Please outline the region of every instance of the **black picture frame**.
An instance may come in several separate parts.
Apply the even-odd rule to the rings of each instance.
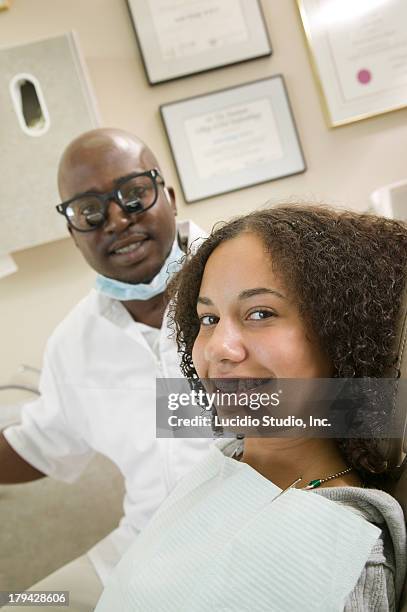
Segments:
[[[260,0],[199,0],[199,11],[204,12],[206,4],[218,9],[219,24],[218,33],[221,39],[216,39],[216,33],[210,38],[202,39],[203,33],[210,30],[199,25],[199,19],[191,13],[182,15],[180,11],[187,11],[180,6],[173,8],[173,21],[166,19],[156,0],[127,0],[127,5],[147,79],[150,85],[154,85],[268,56],[272,55],[272,48]],[[205,51],[189,48],[200,44],[209,47]],[[212,18],[201,15],[201,21],[204,25]],[[177,21],[182,22],[184,17],[185,25],[176,25]],[[223,45],[216,44],[215,40],[223,40]],[[171,0],[157,0],[161,2],[170,4]],[[232,29],[233,17],[235,17],[236,27]],[[201,37],[193,35],[194,27]],[[226,11],[230,3],[232,10]],[[228,34],[227,26],[232,27]],[[168,23],[173,25],[172,31]],[[171,46],[173,39],[175,46]]]
[[[283,75],[278,74],[270,77],[161,105],[160,113],[175,164],[185,201],[191,203],[267,182],[305,172],[306,164]]]

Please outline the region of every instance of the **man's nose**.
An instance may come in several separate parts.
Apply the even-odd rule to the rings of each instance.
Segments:
[[[127,228],[132,222],[130,215],[123,210],[115,200],[110,200],[107,211],[107,219],[103,229],[107,232],[119,232]]]
[[[208,362],[223,368],[224,371],[229,366],[241,363],[246,358],[247,352],[243,335],[238,325],[231,322],[220,320],[214,329],[205,347],[205,357]]]

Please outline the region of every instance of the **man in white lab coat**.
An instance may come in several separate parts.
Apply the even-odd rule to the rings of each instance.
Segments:
[[[96,451],[108,456],[120,469],[125,479],[124,516],[118,528],[84,555],[35,585],[35,590],[70,590],[70,610],[81,611],[93,610],[106,578],[121,556],[177,482],[206,451],[211,441],[195,439],[155,439],[155,377],[181,377],[174,340],[169,339],[165,314],[166,304],[164,293],[171,262],[178,261],[191,242],[203,236],[203,232],[186,221],[176,226],[174,191],[165,185],[159,165],[151,151],[135,137],[120,130],[100,129],[84,134],[69,145],[61,160],[58,179],[62,203],[57,210],[66,217],[71,235],[87,262],[97,273],[96,288],[78,304],[54,332],[47,344],[40,387],[41,398],[23,408],[22,424],[7,428],[0,436],[0,483],[26,482],[48,475],[67,482],[75,481]]]

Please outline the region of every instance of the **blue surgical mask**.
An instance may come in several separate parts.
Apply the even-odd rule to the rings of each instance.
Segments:
[[[96,289],[101,293],[109,297],[120,301],[139,300],[143,301],[148,300],[165,291],[168,282],[173,274],[177,272],[181,267],[181,259],[186,255],[179,246],[176,238],[170,253],[157,275],[153,278],[151,282],[146,284],[141,283],[137,284],[131,284],[115,280],[98,274],[96,280]]]

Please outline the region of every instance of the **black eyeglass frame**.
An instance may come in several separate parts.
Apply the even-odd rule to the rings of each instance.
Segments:
[[[90,191],[81,193],[72,198],[57,205],[56,210],[66,218],[68,225],[78,232],[91,232],[101,227],[106,221],[109,202],[113,200],[120,206],[124,213],[137,215],[145,212],[154,206],[158,200],[159,186],[165,187],[165,183],[159,171],[155,168],[141,173],[133,173],[115,180],[116,187],[109,193],[103,193]],[[101,222],[87,229],[79,229],[73,225],[71,220],[66,211],[71,203],[85,196],[96,197],[103,205],[103,217]],[[120,186],[139,176],[148,176],[152,181],[154,186],[155,194],[152,202],[148,207],[140,209],[133,208],[136,201],[125,204],[122,200],[122,195],[120,190]]]

